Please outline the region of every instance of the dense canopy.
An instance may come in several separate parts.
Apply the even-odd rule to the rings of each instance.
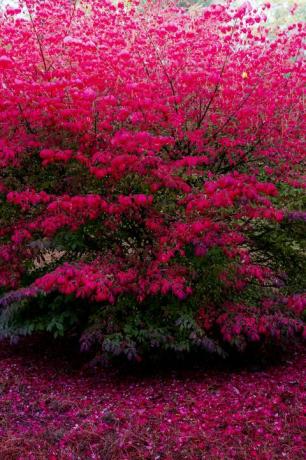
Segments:
[[[185,351],[200,348],[225,355],[229,347],[244,349],[248,342],[262,343],[303,334],[301,316],[305,307],[302,239],[306,229],[303,202],[305,147],[303,136],[303,41],[305,33],[302,23],[271,33],[266,25],[267,3],[254,10],[247,2],[237,9],[229,3],[200,9],[195,13],[168,3],[120,3],[116,6],[104,0],[90,0],[86,2],[22,0],[18,8],[7,7],[0,15],[0,198],[1,222],[0,235],[1,335],[14,337],[43,330],[58,335],[78,334],[84,349],[94,348],[99,353],[112,353],[138,359],[150,349]]]

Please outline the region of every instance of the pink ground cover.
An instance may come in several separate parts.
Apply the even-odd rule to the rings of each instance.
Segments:
[[[304,459],[303,442],[303,385],[305,381],[305,355],[301,349],[281,364],[258,371],[242,370],[227,371],[218,369],[202,370],[169,371],[158,376],[121,373],[105,370],[93,371],[71,365],[66,358],[52,358],[47,354],[42,353],[40,358],[34,350],[25,350],[25,344],[13,349],[2,344],[0,351],[0,460],[49,460],[70,459],[133,460],[148,459],[152,460],[237,459]]]

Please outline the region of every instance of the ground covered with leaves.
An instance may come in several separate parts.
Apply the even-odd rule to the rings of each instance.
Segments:
[[[303,384],[305,380],[305,355],[302,350],[295,351],[280,364],[268,367],[225,368],[203,369],[197,368],[146,373],[105,370],[96,370],[73,363],[69,357],[57,358],[58,354],[42,349],[38,343],[23,342],[13,348],[3,344],[0,349],[0,460],[46,460],[73,459],[133,460],[148,459],[152,460],[235,459],[300,459],[304,457],[303,446]]]

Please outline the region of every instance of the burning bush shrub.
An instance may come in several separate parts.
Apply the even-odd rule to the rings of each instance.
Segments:
[[[0,233],[1,335],[13,337],[39,331],[47,331],[56,335],[78,334],[84,349],[136,359],[153,349],[184,351],[202,349],[223,354],[228,346],[244,349],[249,342],[262,342],[301,335],[303,327],[301,316],[305,307],[302,240],[305,230],[305,214],[302,206],[304,185],[301,166],[303,159],[303,25],[298,23],[272,36],[265,24],[265,12],[269,3],[253,11],[247,4],[236,10],[230,3],[202,8],[195,14],[174,5],[120,3],[116,6],[104,0],[86,2],[86,7],[77,1],[24,1],[18,7],[1,12],[0,101],[1,226]]]

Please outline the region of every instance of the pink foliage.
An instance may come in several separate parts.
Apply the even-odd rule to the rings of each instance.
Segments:
[[[96,234],[111,242],[111,248],[100,246],[93,261],[76,253],[74,259],[37,276],[32,287],[46,293],[56,291],[97,302],[114,304],[122,293],[132,294],[139,303],[153,295],[172,295],[181,301],[193,295],[196,275],[192,266],[187,264],[186,246],[193,245],[195,255],[202,258],[210,248],[219,248],[228,259],[231,267],[218,275],[225,288],[239,293],[254,283],[264,286],[271,284],[280,275],[254,258],[250,248],[249,235],[259,222],[281,223],[287,213],[278,197],[280,185],[303,187],[303,180],[299,166],[305,158],[302,132],[304,119],[302,99],[304,86],[302,53],[305,34],[302,24],[297,24],[271,38],[263,13],[268,4],[255,11],[247,1],[237,11],[231,3],[204,8],[194,15],[179,7],[151,4],[138,8],[136,4],[114,6],[106,0],[90,0],[88,12],[69,0],[47,1],[23,0],[18,7],[5,9],[0,15],[0,163],[3,173],[0,180],[1,203],[14,209],[13,217],[5,218],[1,227],[0,256],[0,285],[6,290],[22,288],[31,263],[39,254],[36,241],[53,241],[60,231],[75,232],[92,221],[96,224]],[[289,318],[266,313],[263,302],[258,308],[224,301],[218,314],[211,313],[226,342],[241,334],[253,341],[266,333],[279,334],[282,327],[301,334],[302,327],[297,318],[302,311],[302,303],[297,296],[280,305],[289,311]],[[116,239],[126,219],[143,228],[143,244],[127,249],[127,241]],[[53,174],[59,179],[45,190],[42,178]],[[228,434],[234,433],[235,428],[230,426]]]

